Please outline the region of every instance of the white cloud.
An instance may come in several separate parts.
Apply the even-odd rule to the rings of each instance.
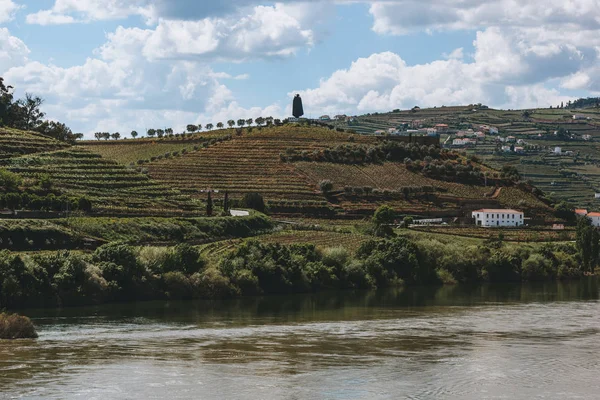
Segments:
[[[562,26],[566,27],[570,26],[586,29],[600,29],[600,21],[598,17],[600,10],[598,0],[547,0],[542,3],[528,0],[493,0],[484,2],[473,0],[433,0],[429,1],[413,0],[391,0],[389,1],[374,1],[370,8],[370,12],[375,19],[373,28],[377,33],[399,35],[417,31],[428,30],[434,31],[447,30],[470,30],[491,27],[511,27],[536,28],[543,25]]]
[[[300,49],[311,47],[314,42],[313,32],[303,26],[301,22],[289,13],[289,9],[280,5],[276,5],[272,7],[258,6],[251,10],[245,17],[209,18],[197,21],[173,20],[160,20],[155,29],[126,28],[120,27],[113,33],[108,35],[109,40],[99,51],[105,59],[117,59],[128,58],[133,54],[138,54],[140,49],[145,58],[152,61],[157,60],[180,59],[209,61],[213,60],[242,61],[248,59],[294,56]]]
[[[0,74],[8,69],[12,67],[19,66],[25,64],[30,51],[23,41],[16,37],[12,36],[7,28],[0,28]]]
[[[148,1],[144,0],[55,0],[54,6],[51,9],[41,10],[36,13],[27,15],[26,20],[29,24],[49,25],[56,24],[83,23],[92,21],[122,19],[132,15],[138,15],[143,17],[148,21],[153,20],[153,7]]]
[[[17,5],[14,1],[10,0],[0,0],[0,23],[11,21],[14,17],[14,13],[15,14],[17,10],[21,8],[21,6]]]
[[[320,81],[319,87],[298,92],[303,96],[306,111],[313,114],[342,112],[351,114],[390,110],[397,108],[407,109],[417,105],[424,107],[481,103],[496,107],[512,108],[554,105],[567,98],[554,89],[547,89],[543,83],[528,83],[514,78],[528,69],[518,55],[502,57],[495,56],[485,47],[502,48],[494,32],[482,32],[476,41],[476,54],[472,62],[465,62],[454,57],[425,64],[409,65],[398,55],[390,52],[379,53],[357,60],[347,69],[337,71],[328,78]]]
[[[586,89],[590,83],[591,79],[587,72],[579,71],[563,79],[560,86],[567,89]]]

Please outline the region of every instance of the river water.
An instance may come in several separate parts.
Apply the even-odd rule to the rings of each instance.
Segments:
[[[113,399],[569,399],[600,399],[600,308],[598,280],[590,279],[581,282],[526,285],[400,289],[369,293],[328,293],[315,295],[243,299],[225,302],[205,302],[149,303],[60,310],[27,311],[38,327],[39,339],[0,343],[0,398]]]

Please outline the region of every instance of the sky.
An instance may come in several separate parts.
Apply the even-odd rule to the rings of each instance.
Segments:
[[[180,132],[189,124],[207,124],[260,116],[289,117],[294,94],[301,93],[307,117],[342,114],[352,115],[412,108],[482,103],[492,107],[510,109],[554,106],[576,98],[600,95],[600,0],[429,0],[389,0],[385,1],[347,0],[316,0],[272,2],[249,0],[0,0],[0,76],[16,88],[17,97],[29,92],[44,97],[47,117],[64,123],[91,138],[96,131],[126,132],[170,127]]]

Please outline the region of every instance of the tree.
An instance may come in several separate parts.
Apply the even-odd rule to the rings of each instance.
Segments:
[[[188,124],[186,128],[189,133],[193,133],[197,131],[198,127],[196,125],[190,124],[189,126]]]
[[[250,118],[246,120],[246,123],[249,127],[250,126],[253,124],[253,120],[254,119]]]
[[[228,122],[227,123],[230,128],[234,127],[235,125],[235,121],[233,120],[228,120]]]
[[[45,121],[35,128],[35,131],[58,140],[72,143],[79,138],[83,138],[83,134],[73,134],[70,128],[69,128],[64,124],[59,122],[51,121]],[[101,138],[104,138],[104,134],[102,134]]]
[[[206,213],[208,217],[212,216],[213,212],[213,203],[211,191],[208,191],[207,204],[206,209]]]
[[[574,221],[576,218],[575,210],[574,209],[570,204],[565,201],[561,201],[560,203],[556,204],[554,208],[555,216],[562,219],[566,220],[570,222]]]
[[[246,121],[244,119],[240,119],[237,121],[237,125],[240,127],[243,127],[245,125]]]
[[[102,136],[104,140],[109,140],[111,136],[112,135],[108,132],[102,132]]]
[[[229,196],[228,191],[226,191],[224,197],[223,208],[225,213],[227,213],[229,210]]]
[[[385,225],[390,225],[394,223],[396,217],[396,213],[390,206],[386,205],[381,205],[376,211],[373,218],[373,222],[378,226]]]
[[[80,211],[87,212],[91,212],[92,210],[92,204],[90,200],[86,197],[85,196],[78,199],[78,208]]]
[[[242,200],[242,204],[247,208],[253,209],[260,212],[264,212],[266,207],[264,201],[263,197],[258,193],[246,193]]]
[[[4,83],[4,79],[0,76],[0,126],[6,125],[10,125],[9,117],[11,109],[13,102],[13,86],[6,86]]]
[[[211,123],[207,123],[205,128],[207,129],[205,130],[211,131],[212,131],[212,130],[214,127],[215,126]]]
[[[271,126],[273,124],[274,118],[270,116],[265,119],[267,126]]]
[[[158,129],[157,131],[156,129],[156,133],[158,137],[158,138],[162,138],[164,135],[165,131],[162,129]]]
[[[222,122],[218,122],[216,126],[217,126],[218,129],[222,129],[224,128],[224,124]]]
[[[101,132],[95,132],[94,135],[94,137],[98,140],[102,139],[102,137],[103,137]]]
[[[13,213],[14,213],[21,203],[21,198],[20,194],[16,193],[9,193],[4,196],[4,201],[7,208],[13,211]]]
[[[138,132],[134,130],[131,132],[131,137],[135,139],[138,135]]]
[[[385,237],[394,235],[393,229],[391,225],[394,223],[396,215],[395,211],[390,207],[386,205],[381,205],[376,211],[373,217],[372,221],[375,226],[374,233],[376,236],[380,236]]]
[[[156,130],[154,129],[149,129],[147,132],[147,136],[150,137],[154,137],[156,134]]]
[[[13,108],[15,109],[17,121],[15,121],[15,127],[26,130],[32,130],[36,128],[41,124],[45,114],[39,109],[44,102],[43,99],[30,93],[26,93],[25,98],[17,101]]]
[[[319,182],[319,187],[322,193],[326,195],[333,189],[333,182],[330,180],[323,180]]]
[[[594,268],[593,260],[597,260],[598,256],[593,254],[594,251],[598,249],[598,244],[593,242],[598,240],[598,234],[594,234],[595,228],[593,227],[589,218],[583,217],[578,220],[576,232],[576,245],[581,257],[582,261],[581,267],[584,272]]]
[[[116,132],[112,134],[111,137],[115,140],[119,140],[121,136],[122,135],[118,132]]]
[[[22,180],[20,176],[16,174],[5,169],[0,169],[0,188],[3,188],[3,191],[6,192],[16,191],[21,184]]]
[[[173,135],[173,130],[172,128],[168,128],[166,129],[165,130],[165,134],[170,136]]]
[[[258,117],[255,119],[255,123],[259,126],[263,125],[265,123],[265,119],[262,117]]]

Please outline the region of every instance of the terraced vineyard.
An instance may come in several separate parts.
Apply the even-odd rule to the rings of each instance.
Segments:
[[[288,148],[311,151],[349,142],[349,134],[307,127],[284,126],[275,128],[256,130],[249,134],[245,134],[230,141],[220,143],[198,152],[190,153],[176,159],[153,162],[147,166],[150,177],[191,195],[205,197],[199,192],[208,188],[221,191],[229,191],[232,197],[237,198],[248,192],[259,192],[268,200],[291,199],[313,201],[324,201],[323,196],[317,191],[317,182],[311,182],[291,165],[280,161],[280,154],[285,152]],[[373,142],[373,138],[353,135],[354,142]]]
[[[22,155],[38,153],[39,152],[56,150],[68,147],[68,145],[34,132],[28,132],[16,130],[8,128],[0,128],[0,160]]]
[[[594,169],[590,165],[600,165],[600,108],[574,109],[562,109],[552,108],[525,110],[497,110],[472,105],[467,107],[440,107],[427,109],[411,110],[360,116],[350,125],[344,122],[335,122],[336,126],[368,134],[378,130],[397,127],[404,123],[412,127],[421,126],[430,127],[440,123],[448,124],[451,130],[471,128],[476,129],[481,125],[495,126],[499,129],[500,137],[513,136],[526,141],[526,146],[535,146],[537,150],[526,150],[524,154],[496,154],[497,144],[492,136],[467,152],[478,155],[489,167],[499,169],[506,165],[513,165],[532,183],[556,200],[566,200],[577,206],[600,209],[600,202],[594,198],[594,193],[600,192],[600,182]],[[575,135],[575,140],[561,140],[552,134],[561,128]],[[563,152],[569,151],[575,154],[571,156],[547,157],[557,147],[561,147]],[[533,158],[542,158],[544,162],[533,165],[524,162]],[[580,114],[590,119],[574,119],[573,114]],[[583,135],[591,135],[592,141],[582,141]],[[448,136],[442,134],[442,143]]]
[[[77,145],[82,148],[101,155],[105,158],[127,165],[131,163],[136,163],[141,160],[151,160],[158,157],[164,157],[168,152],[169,156],[174,152],[191,151],[200,148],[204,144],[230,135],[232,131],[222,130],[199,134],[182,136],[177,138],[143,139],[111,141],[89,141],[79,142]]]
[[[69,194],[90,197],[96,212],[116,213],[153,214],[176,213],[181,211],[190,212],[198,209],[196,205],[189,197],[156,182],[146,176],[113,161],[104,159],[99,155],[80,149],[73,149],[63,150],[11,158],[2,161],[1,166],[26,178],[36,179],[42,174],[48,174],[53,184],[56,188]]]

